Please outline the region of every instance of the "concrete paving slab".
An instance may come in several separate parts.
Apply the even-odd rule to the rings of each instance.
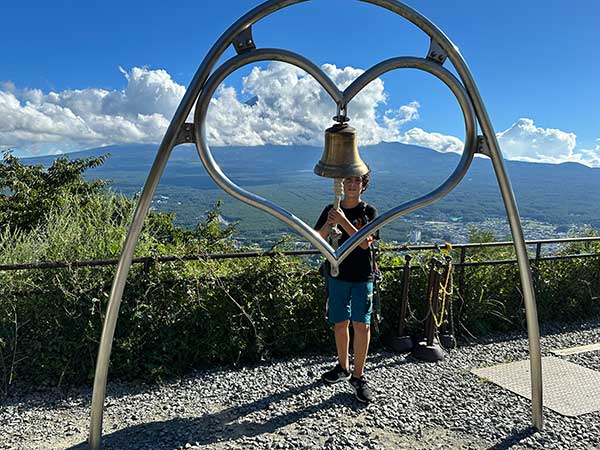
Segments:
[[[600,411],[600,372],[583,367],[556,357],[543,357],[542,364],[544,390],[543,397],[545,406],[565,416],[577,416],[591,412]],[[527,398],[531,400],[531,388],[529,359],[484,368],[472,369],[471,372],[517,394]]]

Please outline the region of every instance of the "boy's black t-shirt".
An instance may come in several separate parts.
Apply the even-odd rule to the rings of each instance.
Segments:
[[[359,281],[369,281],[373,279],[373,274],[372,255],[370,249],[364,249],[360,247],[356,247],[344,260],[340,265],[340,271],[337,279],[354,282]],[[367,223],[371,222],[376,218],[377,214],[376,208],[364,202],[360,202],[356,207],[348,209],[341,206],[341,208],[348,220],[358,229],[362,228]],[[330,204],[322,212],[314,228],[318,230],[326,223],[328,212],[334,206]],[[340,225],[338,227],[342,234],[339,243],[341,245],[350,237]],[[374,235],[377,240],[380,234],[377,232]]]

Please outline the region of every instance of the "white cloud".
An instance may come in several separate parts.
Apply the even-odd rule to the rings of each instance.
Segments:
[[[507,130],[497,133],[498,140],[504,155],[509,159],[521,159],[545,161],[570,158],[576,145],[576,134],[565,132],[558,129],[546,128],[537,127],[532,119],[526,118],[521,118],[509,128]]]
[[[529,118],[521,118],[505,131],[497,133],[497,137],[504,156],[508,159],[535,162],[560,163],[565,162],[576,162],[593,167],[600,167],[600,145],[596,145],[596,149],[576,149],[576,134],[553,128],[543,128],[536,126],[533,120]]]
[[[126,78],[128,82],[124,91],[110,91],[103,102],[103,113],[110,115],[124,115],[132,117],[140,115],[145,117],[158,114],[170,120],[185,93],[185,87],[174,82],[165,70],[150,70],[143,68],[134,67],[129,74],[124,69],[119,68]]]
[[[458,153],[462,153],[464,146],[463,141],[456,137],[433,132],[433,133],[426,132],[420,128],[412,128],[404,133],[400,138],[399,141],[407,144],[417,145],[435,150],[444,153],[449,152]]]
[[[166,71],[134,68],[130,72],[122,71],[127,81],[126,89],[109,91],[95,88],[44,93],[38,89],[19,89],[11,82],[0,83],[0,146],[15,148],[32,153],[55,153],[117,143],[151,143],[160,141],[179,102],[185,91],[184,87],[174,82]]]
[[[120,68],[126,80],[126,87],[120,91],[92,88],[43,93],[40,89],[20,89],[11,82],[0,83],[0,146],[15,148],[33,153],[55,153],[111,144],[160,142],[185,91],[184,87],[174,82],[166,71],[135,67],[128,72]],[[210,143],[220,145],[302,144],[321,145],[325,129],[333,123],[331,118],[335,113],[335,105],[318,83],[310,76],[292,65],[274,62],[264,68],[256,67],[243,79],[241,93],[223,84],[212,99],[207,122]],[[387,97],[382,80],[376,79],[352,100],[349,111],[353,126],[359,130],[359,141],[362,145],[388,141],[417,141],[400,132],[400,128],[409,122],[419,119],[419,103],[415,101],[396,109],[388,109],[383,113],[377,112],[385,106]],[[364,71],[350,67],[340,68],[326,63],[322,68],[342,90]],[[248,104],[240,101],[241,94],[256,99]]]
[[[322,145],[324,130],[333,124],[332,117],[336,112],[335,104],[324,90],[312,77],[296,67],[275,61],[264,68],[254,67],[249,75],[243,78],[241,93],[256,99],[250,104],[241,102],[235,88],[221,86],[212,100],[207,117],[207,135],[210,143],[216,145],[234,145],[291,144]],[[399,141],[402,136],[399,128],[406,123],[419,118],[419,105],[416,101],[395,110],[389,109],[379,117],[378,108],[386,103],[387,98],[382,80],[376,79],[365,88],[350,103],[348,111],[352,124],[358,131],[358,138],[361,145],[374,144],[383,141]],[[321,68],[341,90],[360,75],[364,71],[350,67],[340,68],[327,63]]]
[[[125,89],[112,91],[96,88],[45,93],[38,89],[20,89],[11,82],[0,83],[0,146],[15,148],[32,153],[54,153],[119,143],[154,143],[160,141],[185,91],[184,87],[174,82],[166,71],[135,67],[128,72],[119,67],[126,80]],[[254,67],[243,80],[240,93],[232,86],[221,85],[211,101],[207,121],[207,135],[211,145],[261,145],[265,144],[288,145],[295,144],[322,145],[324,130],[333,124],[332,117],[336,112],[335,105],[321,86],[309,75],[292,65],[274,62],[264,67]],[[460,152],[463,144],[458,138],[427,132],[420,128],[412,128],[405,132],[400,130],[409,123],[420,119],[419,113],[420,105],[417,100],[396,109],[386,108],[387,96],[382,79],[376,79],[363,89],[349,105],[350,122],[357,130],[360,145],[375,144],[384,141],[395,141],[425,146],[440,151]],[[343,90],[364,71],[350,67],[339,68],[331,64],[324,64],[321,69]],[[242,95],[252,99],[247,102],[240,101]]]
[[[597,143],[594,149],[581,149],[577,150],[573,153],[572,160],[579,163],[587,165],[591,167],[600,167],[600,139],[597,139]]]

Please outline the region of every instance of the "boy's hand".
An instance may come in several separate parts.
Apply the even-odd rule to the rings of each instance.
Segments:
[[[337,209],[333,208],[328,212],[327,224],[331,225],[338,224],[343,226],[346,223],[348,223],[348,220],[345,215],[341,209]]]

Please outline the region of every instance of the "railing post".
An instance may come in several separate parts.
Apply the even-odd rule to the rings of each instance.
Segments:
[[[436,322],[436,316],[441,315],[439,301],[440,289],[440,278],[439,265],[437,260],[434,260],[432,267],[433,272],[432,289],[431,296],[429,297],[430,305],[429,303],[430,315],[428,319],[428,324],[426,332],[426,338],[427,346],[433,346],[436,332],[438,330]]]
[[[465,288],[465,268],[464,264],[466,259],[466,247],[461,247],[459,265],[459,284],[458,289],[461,300],[464,302]]]
[[[454,292],[453,285],[453,270],[452,257],[449,255],[445,255],[445,264],[440,285],[441,294],[443,299],[442,306],[440,309],[440,325],[439,340],[443,347],[447,349],[456,347],[455,331],[454,316],[453,301],[452,297]],[[444,327],[444,318],[446,324]]]
[[[433,257],[430,263],[429,279],[427,292],[426,307],[429,311],[425,323],[425,332],[424,341],[419,342],[414,348],[411,354],[414,357],[421,360],[432,362],[443,360],[445,355],[444,352],[435,340],[436,324],[436,316],[438,312],[438,300],[440,288],[440,281],[439,264],[437,259]]]
[[[405,264],[403,270],[403,278],[402,293],[400,309],[400,314],[399,319],[397,336],[404,336],[406,323],[406,315],[408,303],[409,283],[411,266],[410,262],[412,258],[412,256],[406,253],[405,258]]]
[[[435,288],[435,270],[436,272],[435,263],[435,259],[430,260],[428,283],[425,300],[426,304],[426,309],[428,312],[427,317],[424,324],[424,337],[426,342],[429,342],[430,329],[433,330],[433,320],[432,315],[434,314],[433,309],[431,305],[432,298],[434,294]]]
[[[539,293],[540,287],[539,278],[540,280],[540,269],[539,265],[541,256],[542,242],[536,242],[535,260],[531,263],[532,275],[534,287]]]

